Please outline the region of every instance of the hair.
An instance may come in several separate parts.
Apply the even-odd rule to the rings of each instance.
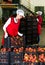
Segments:
[[[17,15],[18,14],[13,14],[9,17],[16,17]]]

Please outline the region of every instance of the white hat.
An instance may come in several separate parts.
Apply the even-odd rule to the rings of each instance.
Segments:
[[[16,12],[16,14],[18,14],[24,17],[26,17],[24,15],[24,11],[22,9],[18,9]]]
[[[41,15],[42,15],[42,11],[37,11],[36,14]]]

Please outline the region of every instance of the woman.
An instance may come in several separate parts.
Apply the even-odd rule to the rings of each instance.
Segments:
[[[40,40],[41,29],[42,21],[42,15],[41,17],[42,13],[41,11],[37,11],[36,13],[37,15],[37,19],[38,23],[37,27],[38,31],[38,44]]]
[[[8,36],[15,36],[20,35],[18,36],[23,36],[23,34],[19,33],[20,20],[23,16],[24,18],[24,11],[20,9],[19,8],[16,12],[17,16],[16,14],[16,17],[10,17],[6,22],[3,27],[4,32],[4,36],[2,40],[2,45],[4,45],[4,37],[5,39],[8,38]],[[5,44],[7,44],[6,42]]]

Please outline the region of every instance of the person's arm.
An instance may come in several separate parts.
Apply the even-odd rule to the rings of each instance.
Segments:
[[[9,18],[4,25],[3,28],[5,35],[4,37],[7,38],[8,34],[6,30],[7,26],[10,24],[11,20],[11,18]]]

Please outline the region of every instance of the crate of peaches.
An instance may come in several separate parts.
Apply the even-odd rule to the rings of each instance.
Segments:
[[[45,62],[45,52],[43,53],[39,53],[38,55],[38,59],[40,63],[40,64],[44,64]]]
[[[11,46],[16,47],[21,47],[25,45],[24,42],[24,36],[21,37],[17,35],[16,37],[12,37],[10,38],[11,40]]]
[[[24,65],[38,65],[38,61],[37,54],[36,53],[32,53],[28,54],[30,53],[25,53],[23,59],[23,61]]]
[[[6,48],[1,48],[0,51],[0,65],[8,65],[9,61],[9,53]]]
[[[37,51],[38,53],[43,52],[45,52],[45,46],[38,46]]]
[[[32,53],[36,53],[37,51],[37,47],[33,46],[30,46],[25,48],[25,52],[27,52],[30,53],[28,52]]]
[[[21,48],[13,48],[10,53],[11,64],[18,63],[22,62],[23,58],[23,47],[19,47]]]

